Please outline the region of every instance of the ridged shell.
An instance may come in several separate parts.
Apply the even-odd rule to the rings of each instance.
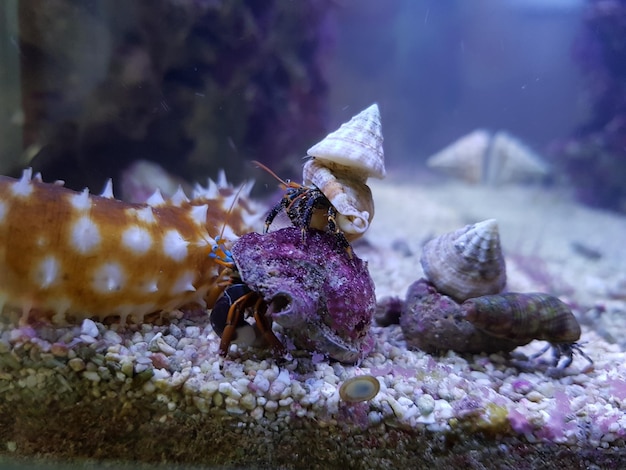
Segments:
[[[489,184],[498,184],[508,182],[534,180],[546,176],[549,172],[548,165],[533,151],[518,139],[503,131],[498,131],[492,138],[487,164],[485,167],[486,172],[484,176],[484,181]]]
[[[431,167],[471,183],[479,183],[493,185],[541,179],[549,173],[548,165],[534,152],[518,139],[503,131],[499,131],[494,134],[482,129],[478,129],[467,135],[462,137],[427,160],[427,165]]]
[[[337,210],[338,214],[336,220],[338,228],[343,231],[347,239],[351,241],[362,235],[368,228],[374,214],[374,204],[371,191],[364,181],[354,177],[352,170],[346,167],[336,166],[330,164],[325,166],[315,158],[306,162],[303,169],[303,178],[306,185],[313,185],[320,189]],[[322,230],[327,224],[326,217],[319,216],[312,221],[311,226]]]
[[[502,292],[506,282],[506,274],[504,258],[502,254],[497,223],[495,219],[489,219],[472,225],[468,225],[456,231],[448,233],[433,239],[424,246],[421,259],[421,263],[426,277],[440,292],[451,297],[459,302],[475,297]]]
[[[578,341],[582,332],[575,317],[568,306],[555,296],[542,293],[507,293],[503,294],[482,296],[468,300],[462,304],[465,315],[465,319],[492,336],[519,341],[544,340],[554,343],[572,343]]]
[[[454,142],[429,158],[426,163],[430,167],[471,183],[478,183],[483,182],[484,160],[487,153],[491,136],[487,130],[481,129],[477,129]]]
[[[341,125],[340,128],[326,136],[323,140],[313,146],[307,151],[308,155],[317,159],[324,160],[324,165],[329,162],[355,169],[364,174],[365,179],[369,177],[384,178],[386,173],[384,162],[383,139],[379,109],[377,104],[373,104],[355,116],[349,121]]]

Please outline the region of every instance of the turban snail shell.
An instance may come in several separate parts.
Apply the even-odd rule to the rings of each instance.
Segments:
[[[462,302],[470,298],[479,296],[499,293],[504,289],[506,282],[505,263],[501,248],[497,223],[495,219],[489,219],[472,225],[468,225],[456,231],[442,235],[429,241],[423,248],[421,263],[426,277],[436,288],[439,292],[451,297],[458,302]]]
[[[314,186],[320,189],[337,211],[336,223],[339,229],[344,232],[347,239],[351,241],[361,236],[368,228],[374,214],[374,205],[371,191],[366,182],[368,177],[384,178],[385,173],[382,131],[378,106],[373,104],[309,149],[306,154],[311,157],[305,164],[303,170],[304,186]],[[322,229],[327,223],[319,217],[312,220],[312,227]]]

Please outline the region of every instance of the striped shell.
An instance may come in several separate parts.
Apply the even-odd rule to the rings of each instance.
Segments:
[[[384,178],[386,173],[384,162],[383,139],[379,108],[377,104],[372,105],[356,115],[349,121],[341,125],[340,128],[326,136],[323,140],[313,146],[307,151],[307,155],[323,161],[353,168],[367,177]]]
[[[456,231],[442,235],[431,240],[424,246],[421,258],[421,263],[425,276],[436,288],[439,292],[451,297],[458,302],[477,296],[500,293],[504,288],[506,283],[506,274],[505,263],[501,248],[497,223],[495,219],[489,219],[472,225],[468,225]]]
[[[506,293],[504,294],[483,296],[465,301],[462,305],[464,312],[464,318],[490,335],[517,341],[545,340],[551,343],[574,343],[580,338],[581,330],[577,320],[568,306],[556,297],[542,293]]]
[[[222,240],[231,241],[250,229],[259,219],[245,199],[251,187],[247,185],[240,190],[211,182],[207,189],[197,187],[191,202],[181,190],[166,201],[157,190],[144,204],[131,204],[114,199],[110,182],[101,196],[69,190],[61,185],[43,183],[39,174],[32,179],[29,168],[19,180],[0,176],[0,262],[3,268],[0,274],[0,305],[23,310],[22,321],[46,319],[62,324],[72,318],[120,316],[123,322],[129,316],[140,322],[146,313],[177,308],[190,303],[204,304],[222,269],[208,254],[216,244],[216,237],[222,233]]]
[[[481,129],[477,129],[454,142],[429,158],[426,163],[430,167],[471,183],[481,183],[483,180],[484,162],[484,157],[487,153],[491,136],[487,130]]]
[[[347,239],[351,241],[362,235],[368,228],[374,214],[374,205],[371,191],[366,182],[368,177],[384,178],[385,173],[382,131],[378,106],[374,103],[307,151],[310,158],[305,164],[303,170],[304,185],[318,187],[338,212],[337,221],[338,228],[344,233]],[[325,225],[326,221],[314,222],[312,226]]]
[[[548,165],[533,151],[518,139],[504,131],[499,131],[493,134],[483,129],[478,129],[463,137],[429,158],[426,162],[428,166],[469,182],[493,185],[514,182],[536,180],[546,176],[549,172]]]

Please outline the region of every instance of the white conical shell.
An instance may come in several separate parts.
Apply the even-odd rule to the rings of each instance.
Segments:
[[[527,146],[518,139],[503,131],[499,131],[492,136],[488,157],[488,163],[485,167],[484,183],[493,184],[500,184],[508,182],[518,182],[532,180],[541,178],[547,175],[549,171],[548,165],[534,152]]]
[[[549,173],[548,165],[534,152],[518,139],[503,131],[498,131],[494,135],[483,129],[478,129],[462,137],[427,160],[428,166],[469,182],[494,185],[540,179]]]
[[[307,151],[308,155],[315,158],[354,168],[368,177],[384,178],[386,173],[384,162],[383,139],[379,109],[377,104],[373,104],[355,116],[349,121],[341,125],[340,128],[326,136],[323,140],[316,144]]]
[[[424,246],[421,259],[421,263],[426,277],[440,292],[451,297],[459,302],[475,297],[500,293],[504,289],[506,282],[506,272],[504,258],[502,254],[497,223],[495,219],[489,219],[472,225],[468,225],[456,231],[445,234],[430,241]]]
[[[311,159],[306,162],[303,169],[303,177],[305,186],[314,186],[321,190],[335,208],[338,214],[336,221],[338,227],[345,235],[350,242],[362,235],[368,228],[374,214],[374,205],[371,191],[364,181],[354,177],[353,170],[349,167],[334,165],[329,162],[321,162],[316,159]],[[327,224],[326,216],[319,216],[312,221],[311,226],[323,230]]]
[[[480,183],[483,179],[483,174],[486,157],[491,137],[490,133],[486,130],[482,129],[477,129],[459,139],[432,156],[427,161],[427,166],[438,170],[471,183]]]

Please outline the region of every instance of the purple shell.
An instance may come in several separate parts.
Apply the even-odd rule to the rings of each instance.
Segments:
[[[297,347],[323,353],[334,359],[348,363],[358,362],[371,350],[373,343],[369,330],[376,304],[374,285],[365,263],[353,254],[351,259],[345,248],[339,245],[336,235],[315,230],[308,230],[306,237],[306,244],[302,243],[300,228],[289,227],[267,234],[250,233],[241,237],[232,248],[232,255],[242,280],[253,290],[261,293],[269,305],[268,313],[275,322],[282,326]]]
[[[400,324],[408,346],[432,353],[453,350],[458,352],[477,353],[483,352],[488,353],[503,351],[508,352],[528,342],[519,342],[503,338],[496,338],[480,330],[464,318],[465,313],[461,305],[449,297],[438,292],[435,287],[424,279],[420,279],[411,285],[408,290],[404,308],[400,317]]]

